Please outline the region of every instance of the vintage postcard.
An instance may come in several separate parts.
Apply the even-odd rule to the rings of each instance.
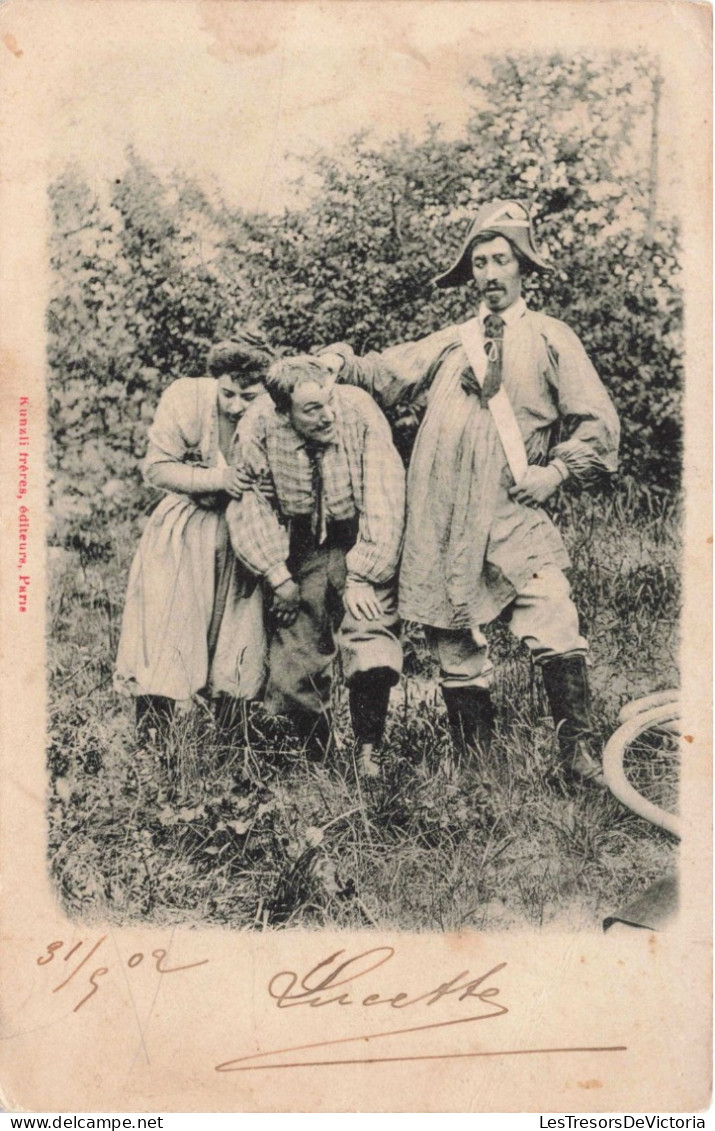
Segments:
[[[18,0],[0,5],[0,181],[2,927],[0,1085],[2,1107],[13,1112],[415,1112],[686,1113],[693,1128],[710,1102],[711,1028],[711,7],[682,0],[390,0]]]

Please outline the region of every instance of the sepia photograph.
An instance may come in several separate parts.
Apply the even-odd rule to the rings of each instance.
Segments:
[[[209,962],[199,940],[267,961],[271,1005],[328,1005],[325,994],[366,995],[388,960],[418,977],[432,947],[463,971],[457,988],[502,1022],[500,947],[564,956],[640,954],[627,994],[642,996],[646,939],[675,939],[659,974],[665,984],[696,933],[708,951],[711,749],[708,727],[709,526],[691,557],[692,533],[710,481],[708,319],[710,9],[689,3],[361,2],[133,0],[103,7],[84,0],[22,0],[1,12],[9,174],[2,214],[23,218],[4,243],[3,286],[22,313],[0,325],[12,380],[5,410],[12,451],[2,467],[9,531],[4,639],[30,628],[22,701],[6,654],[2,697],[29,722],[2,735],[5,759],[21,734],[33,776],[33,867],[54,932],[29,939],[33,986],[61,971],[62,1025],[104,1008],[116,962],[138,1019],[133,987],[151,966],[162,986]],[[582,1092],[562,1103],[531,1080],[522,1097],[540,1110],[609,1110],[649,1094],[648,1073],[609,1097],[586,1071]],[[698,1081],[663,1089],[663,1104],[708,1103],[709,989],[695,974]],[[211,1085],[180,1085],[174,1110],[232,1110],[214,1075],[247,1070],[217,1048]],[[339,1110],[469,1110],[456,1100],[405,1100],[408,1078],[370,1108],[361,1084]],[[626,1052],[627,1039],[611,1039],[449,1056]],[[280,1096],[252,1097],[246,1110],[332,1110],[314,1096],[298,1102],[283,1072]],[[316,1047],[316,1023],[297,1022],[278,1051]],[[117,1079],[76,1093],[121,1110]],[[316,960],[286,972],[285,946]],[[484,1110],[512,1110],[499,1083]]]
[[[126,921],[221,923],[239,928],[339,926],[442,931],[565,924],[588,928],[654,890],[651,926],[660,924],[659,893],[674,891],[677,849],[677,804],[683,344],[678,195],[663,127],[663,66],[658,56],[623,49],[571,55],[516,52],[462,62],[461,97],[416,128],[399,120],[300,147],[253,205],[233,162],[211,170],[166,163],[131,136],[109,178],[83,154],[59,169],[51,184],[50,301],[48,311],[49,483],[50,860],[58,896],[69,915]],[[603,772],[603,748],[622,720],[652,712],[641,734],[619,747],[609,783]],[[242,27],[235,5],[222,5],[220,26]],[[274,16],[257,20],[269,55]],[[623,775],[643,801],[618,798]]]

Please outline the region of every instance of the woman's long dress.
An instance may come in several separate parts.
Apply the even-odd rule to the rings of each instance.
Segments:
[[[124,694],[161,696],[184,701],[201,690],[213,697],[222,693],[250,700],[260,694],[265,678],[265,639],[262,589],[237,561],[231,549],[223,507],[215,495],[202,498],[169,491],[151,515],[144,530],[130,571],[115,673],[115,687]],[[220,448],[216,381],[211,378],[181,378],[163,393],[149,435],[149,448],[143,467],[147,482],[160,481],[160,465],[175,462],[213,468],[227,465]],[[229,460],[236,462],[233,449]]]

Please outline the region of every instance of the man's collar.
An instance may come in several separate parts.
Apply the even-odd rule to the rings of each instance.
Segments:
[[[489,314],[497,313],[507,326],[513,325],[524,316],[528,309],[523,297],[519,297],[513,304],[504,310],[497,312],[491,311],[483,301],[479,305],[478,316],[482,324]]]

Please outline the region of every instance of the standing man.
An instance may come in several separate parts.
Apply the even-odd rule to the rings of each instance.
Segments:
[[[537,252],[529,213],[517,200],[495,200],[479,209],[454,264],[434,281],[439,287],[463,286],[474,280],[480,301],[476,317],[413,342],[357,358],[348,345],[333,346],[323,358],[342,381],[366,388],[385,407],[406,399],[426,410],[415,444],[408,475],[406,537],[400,577],[401,616],[423,623],[429,644],[441,667],[441,685],[454,744],[462,756],[488,750],[494,720],[490,692],[493,669],[482,627],[507,609],[512,632],[526,643],[541,670],[558,735],[562,778],[571,784],[600,779],[600,768],[593,756],[593,728],[585,656],[589,645],[579,632],[578,616],[563,569],[570,563],[559,533],[541,507],[569,478],[582,483],[616,468],[619,427],[614,406],[576,335],[560,320],[528,309],[520,292],[525,273],[550,269]]]
[[[384,732],[390,689],[399,679],[402,662],[396,594],[396,570],[403,537],[405,496],[403,465],[392,441],[389,425],[372,399],[360,389],[336,386],[327,366],[314,357],[301,356],[279,360],[269,368],[265,382],[268,393],[245,416],[241,430],[242,458],[254,485],[227,513],[235,554],[272,587],[274,630],[269,647],[269,680],[264,702],[271,713],[289,713],[301,737],[314,749],[326,751],[332,730],[329,707],[332,668],[337,643],[349,692],[350,712],[362,773],[375,777],[379,770],[375,756]],[[261,488],[268,478],[271,490]]]

